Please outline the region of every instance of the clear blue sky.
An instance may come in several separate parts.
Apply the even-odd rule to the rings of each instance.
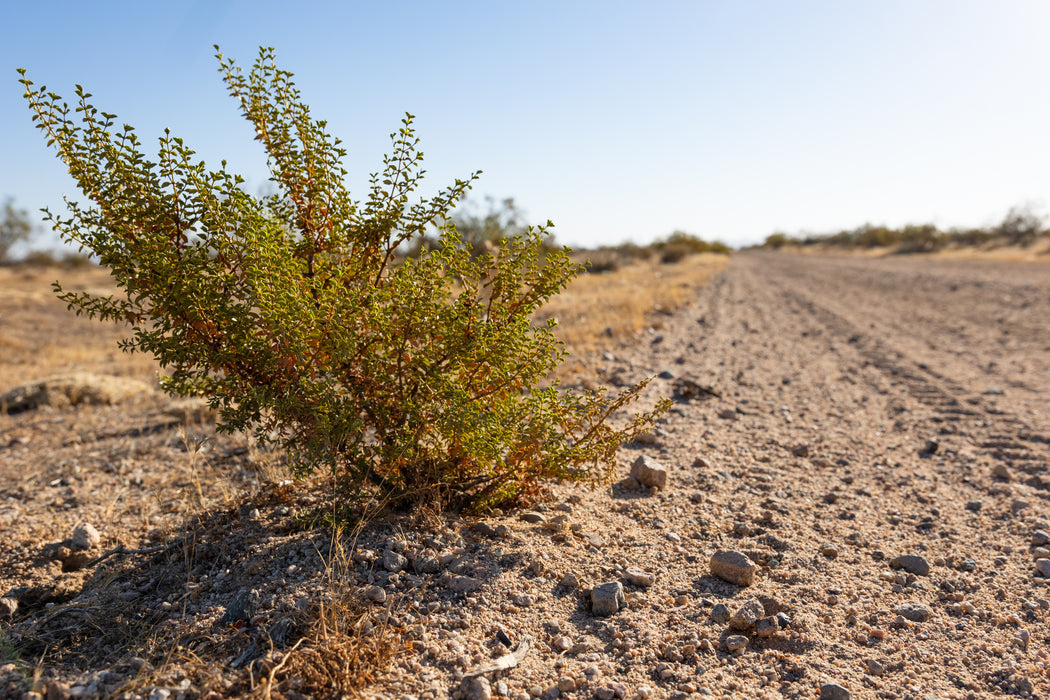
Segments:
[[[134,125],[148,144],[168,125],[212,165],[225,157],[256,191],[268,178],[261,149],[220,82],[212,44],[247,67],[261,45],[274,46],[281,66],[294,72],[305,99],[349,148],[350,188],[365,196],[368,174],[377,168],[404,111],[416,114],[431,193],[476,169],[485,171],[474,194],[514,198],[532,223],[553,219],[559,241],[582,246],[648,241],[678,229],[737,245],[761,240],[775,230],[826,232],[868,223],[933,223],[946,227],[994,224],[1015,204],[1047,205],[1050,187],[1050,1],[958,0],[641,2],[555,0],[459,2],[283,2],[216,0],[189,2],[8,2],[0,59],[8,79],[0,94],[0,194],[29,209],[60,206],[62,193],[75,194],[63,167],[31,124],[14,69],[25,66],[31,79],[71,99],[75,82],[94,93],[96,106]]]

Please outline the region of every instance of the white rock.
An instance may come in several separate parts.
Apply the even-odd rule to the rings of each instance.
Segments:
[[[86,522],[82,522],[75,527],[72,536],[72,541],[75,546],[82,549],[89,549],[99,544],[101,540],[100,534],[92,524]]]
[[[647,456],[643,455],[638,457],[632,465],[630,476],[635,479],[644,486],[651,487],[655,487],[662,490],[666,488],[667,480],[667,471],[655,460]]]

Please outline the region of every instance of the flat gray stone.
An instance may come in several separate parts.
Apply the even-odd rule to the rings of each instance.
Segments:
[[[617,581],[603,584],[594,587],[591,592],[592,612],[595,616],[608,616],[617,612],[627,604],[622,584]]]
[[[758,566],[744,554],[734,551],[718,551],[711,556],[710,563],[710,570],[713,575],[728,582],[743,586],[749,586],[753,584]]]
[[[893,608],[894,612],[908,620],[915,622],[926,622],[931,616],[930,610],[923,605],[915,603],[904,603]]]
[[[930,565],[924,557],[915,555],[904,555],[893,558],[890,562],[891,568],[902,569],[918,576],[928,576],[930,572]]]
[[[388,549],[384,551],[382,559],[384,569],[392,573],[396,573],[405,569],[408,564],[407,558],[395,551]]]
[[[454,592],[459,593],[465,593],[475,590],[481,586],[481,581],[475,578],[468,576],[459,575],[454,577],[449,581],[448,588]]]

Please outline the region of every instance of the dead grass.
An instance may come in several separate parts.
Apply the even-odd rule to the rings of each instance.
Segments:
[[[552,300],[541,313],[541,320],[551,317],[557,318],[559,324],[556,332],[574,355],[608,348],[626,340],[639,331],[651,325],[654,314],[668,314],[690,302],[698,288],[704,286],[711,277],[726,266],[728,256],[716,254],[691,255],[674,264],[663,264],[655,260],[637,262],[612,272],[581,275],[560,295]]]
[[[366,689],[378,682],[382,673],[387,670],[399,654],[408,652],[403,629],[396,629],[390,623],[395,601],[389,598],[384,605],[371,607],[364,602],[361,590],[348,582],[353,580],[353,552],[356,535],[346,538],[340,530],[332,532],[330,551],[326,554],[324,575],[329,600],[321,600],[310,613],[312,621],[309,631],[300,640],[285,661],[283,690],[293,681],[297,691],[321,696],[342,695],[357,697]],[[272,672],[266,681],[273,686],[275,676]]]
[[[1015,262],[1045,262],[1050,256],[1050,238],[1043,238],[1030,246],[1002,245],[994,242],[979,246],[971,246],[950,244],[943,249],[927,253],[904,253],[907,258],[918,258]],[[814,245],[784,245],[778,252],[807,256],[831,256],[863,258],[880,258],[898,255],[898,247],[846,248],[841,246],[818,244]]]
[[[1050,238],[1044,238],[1030,246],[997,246],[993,245],[978,247],[950,247],[923,256],[938,259],[967,260],[981,260],[1011,262],[1045,262],[1050,254]]]
[[[117,291],[108,272],[96,267],[68,269],[27,266],[0,266],[0,353],[3,357],[0,367],[0,390],[50,376],[84,372],[133,378],[155,384],[158,366],[153,359],[140,353],[122,353],[116,344],[131,333],[128,327],[77,316],[55,297],[51,289],[52,282],[59,280],[65,289],[111,295]]]

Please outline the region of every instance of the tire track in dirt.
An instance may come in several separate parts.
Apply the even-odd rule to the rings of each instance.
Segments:
[[[913,396],[934,412],[928,419],[940,433],[962,435],[996,459],[1029,475],[1028,484],[1043,491],[1050,490],[1047,472],[1050,461],[1050,439],[1021,416],[1007,408],[1000,408],[989,401],[989,395],[998,395],[1002,390],[978,395],[964,381],[956,381],[946,372],[938,371],[901,349],[892,334],[893,328],[887,332],[885,325],[870,322],[867,330],[841,312],[831,309],[841,297],[825,295],[819,301],[790,278],[779,277],[773,274],[783,300],[816,320],[834,335],[852,345],[859,354],[889,377],[904,384]],[[925,323],[912,334],[935,338],[949,332],[944,323]],[[851,317],[878,318],[872,309],[852,307]]]

